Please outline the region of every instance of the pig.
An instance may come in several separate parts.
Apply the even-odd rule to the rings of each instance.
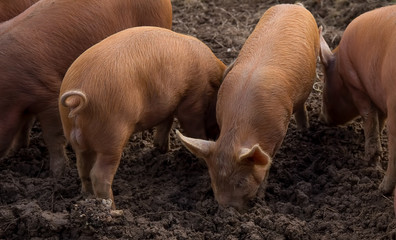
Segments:
[[[177,136],[188,150],[196,156],[206,161],[215,198],[221,206],[230,206],[242,211],[246,209],[247,202],[256,196],[258,189],[266,181],[273,158],[280,146],[286,134],[293,112],[299,129],[307,129],[309,124],[305,106],[305,102],[311,91],[316,74],[316,61],[319,54],[319,32],[314,18],[311,13],[301,5],[293,4],[280,4],[269,8],[263,15],[252,33],[247,39],[234,63],[226,70],[226,74],[219,90],[216,114],[220,130],[219,138],[215,141],[210,141],[188,137],[177,131]]]
[[[394,64],[396,55],[396,24],[396,5],[373,10],[360,15],[349,24],[345,30],[338,46],[332,52],[321,34],[321,52],[320,56],[324,71],[324,80],[321,117],[324,122],[330,125],[338,125],[347,123],[359,116],[362,116],[365,139],[365,157],[366,163],[374,165],[378,163],[381,154],[380,133],[384,127],[385,119],[387,118],[389,157],[386,173],[379,187],[384,194],[390,194],[394,189],[396,182],[396,96],[395,88],[396,84],[396,69]]]
[[[195,38],[156,27],[136,27],[119,32],[109,37],[85,51],[71,66],[67,72],[61,86],[59,104],[59,108],[65,136],[71,144],[76,154],[78,171],[82,184],[82,193],[94,194],[97,198],[113,199],[112,209],[115,209],[114,201],[111,185],[120,161],[123,149],[131,134],[155,127],[154,145],[163,152],[169,150],[169,135],[175,115],[187,135],[202,138],[215,137],[217,127],[215,110],[218,90],[226,67],[205,44]]]
[[[0,23],[8,20],[16,16],[32,5],[39,0],[1,0],[0,3]]]
[[[109,0],[105,1],[87,0],[82,1],[68,0],[41,0],[16,17],[0,25],[0,158],[5,156],[12,148],[15,152],[20,148],[28,146],[30,129],[35,118],[39,121],[43,132],[43,137],[49,150],[51,175],[58,177],[63,173],[68,161],[64,150],[65,142],[58,107],[58,99],[61,82],[68,68],[78,56],[88,48],[114,33],[127,28],[142,25],[151,25],[170,29],[172,25],[172,8],[170,0]]]

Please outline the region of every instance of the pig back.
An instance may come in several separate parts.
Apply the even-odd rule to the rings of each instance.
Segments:
[[[252,33],[246,41],[238,57],[236,63],[245,63],[253,67],[255,64],[261,67],[270,67],[274,68],[288,76],[294,76],[288,81],[299,81],[295,84],[300,85],[304,81],[310,85],[314,79],[316,68],[316,61],[319,51],[319,36],[316,21],[310,12],[302,6],[295,4],[281,4],[269,8],[263,15]]]
[[[6,21],[16,16],[32,5],[39,0],[1,0],[0,3],[0,23],[4,21]]]
[[[227,75],[222,84],[219,95],[218,109],[222,108],[231,109],[243,103],[241,99],[245,99],[246,91],[257,92],[257,95],[268,100],[284,99],[288,101],[287,105],[298,105],[304,102],[311,91],[313,82],[316,75],[316,61],[319,51],[319,35],[317,26],[315,20],[310,12],[300,5],[282,4],[270,8],[264,13],[256,27],[243,46],[234,64],[234,66]],[[274,93],[267,96],[262,96],[267,93]],[[221,117],[218,110],[218,119]]]
[[[21,66],[25,62],[29,64],[23,67],[39,77],[44,77],[50,73],[63,76],[70,65],[83,51],[108,36],[123,29],[140,25],[153,25],[170,28],[171,24],[172,13],[170,0],[122,0],[102,1],[88,0],[84,1],[64,0],[41,0],[26,12],[8,21],[6,25],[0,27],[0,50],[12,61],[19,61]],[[22,55],[24,59],[19,59]]]

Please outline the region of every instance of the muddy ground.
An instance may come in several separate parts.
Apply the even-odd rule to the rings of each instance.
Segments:
[[[364,164],[364,137],[360,119],[344,127],[328,127],[319,122],[318,117],[320,109],[320,92],[313,91],[308,102],[311,127],[306,133],[298,132],[292,118],[285,141],[276,156],[271,170],[266,191],[262,188],[246,213],[240,213],[231,208],[220,208],[214,199],[206,166],[182,147],[172,131],[171,152],[161,155],[153,149],[152,130],[132,136],[126,148],[113,185],[115,200],[118,208],[123,210],[122,216],[111,215],[102,200],[85,200],[80,193],[80,183],[75,165],[74,153],[68,147],[68,153],[72,163],[71,169],[60,179],[49,178],[48,163],[48,153],[43,142],[39,124],[34,127],[31,137],[31,146],[0,161],[0,239],[308,239],[395,239],[396,225],[393,209],[393,196],[383,196],[377,188],[385,172]],[[173,0],[175,31],[196,36],[207,44],[221,60],[228,64],[236,57],[244,42],[265,10],[276,3],[290,3],[294,1],[254,0]],[[302,1],[313,14],[319,24],[325,26],[325,37],[332,48],[338,43],[343,30],[352,19],[364,12],[391,3],[386,1],[364,0],[308,0]],[[387,161],[386,129],[381,138],[384,150],[381,164],[385,169]]]

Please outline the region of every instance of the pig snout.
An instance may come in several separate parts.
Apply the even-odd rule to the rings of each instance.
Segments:
[[[219,205],[223,207],[231,207],[235,208],[238,212],[244,212],[247,208],[247,201],[243,199],[239,199],[239,200],[225,194],[218,194],[214,196]]]

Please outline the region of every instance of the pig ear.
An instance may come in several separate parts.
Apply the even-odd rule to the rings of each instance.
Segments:
[[[196,156],[196,157],[201,158],[206,160],[210,154],[212,148],[214,144],[214,142],[205,140],[198,139],[187,137],[183,135],[177,130],[176,129],[176,134],[179,139],[182,143],[190,152]]]
[[[334,58],[334,56],[329,47],[327,43],[323,37],[323,27],[321,26],[319,27],[320,43],[320,58],[323,65],[327,68],[329,64]]]
[[[242,162],[254,164],[254,165],[268,168],[270,167],[272,160],[270,156],[265,152],[262,149],[259,145],[260,144],[256,144],[250,149],[246,148],[242,148],[240,151],[239,157],[239,161]]]

